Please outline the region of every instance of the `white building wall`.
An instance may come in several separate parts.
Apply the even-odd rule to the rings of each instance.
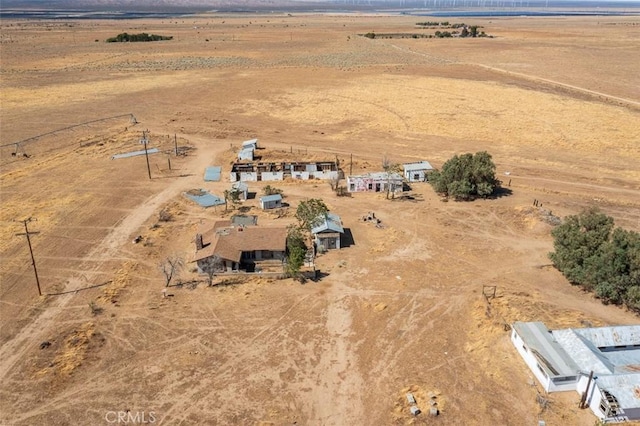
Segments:
[[[229,176],[230,182],[236,182],[238,180],[238,176],[237,172],[230,172]]]
[[[242,172],[238,174],[240,175],[240,181],[257,181],[257,173],[255,172]]]
[[[264,181],[274,181],[283,180],[284,178],[284,173],[282,172],[262,172],[261,175],[261,180]]]
[[[281,201],[279,200],[277,201],[265,201],[267,202],[261,201],[261,207],[263,210],[281,208],[282,206]]]
[[[593,412],[599,419],[604,419],[605,417],[604,413],[600,410],[600,406],[602,395],[599,389],[595,380],[592,380],[589,386],[588,395],[586,402],[589,407]],[[581,397],[584,392],[585,392],[589,379],[588,375],[581,375],[577,385],[576,384],[575,389]]]
[[[514,329],[512,329],[511,340],[513,344],[538,381],[540,382],[545,391],[550,391],[550,384],[551,382],[548,376],[541,370],[535,357],[525,345],[523,341]]]
[[[415,171],[406,170],[404,174],[406,180],[410,182],[421,182],[425,180],[425,171],[423,170],[413,170]]]
[[[337,179],[338,175],[338,171],[316,171],[312,173],[312,177],[319,179],[329,180],[330,179]]]
[[[238,154],[238,160],[248,160],[252,161],[254,158],[254,153],[253,149],[242,149]]]
[[[297,171],[292,171],[291,174],[292,174],[292,178],[296,179],[307,180],[309,179],[309,172],[303,171],[305,172]]]

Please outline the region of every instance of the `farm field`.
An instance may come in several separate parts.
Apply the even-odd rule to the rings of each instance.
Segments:
[[[466,24],[482,26],[493,38],[460,39],[364,38],[363,33],[415,33],[419,18],[411,16],[277,14],[216,14],[160,20],[1,21],[0,26],[0,203],[0,425],[110,424],[117,412],[128,412],[155,424],[358,425],[446,424],[451,425],[522,425],[544,420],[550,425],[593,425],[592,412],[578,409],[578,393],[550,394],[544,410],[536,401],[540,389],[509,340],[508,324],[517,321],[543,321],[550,329],[638,323],[638,316],[619,307],[606,305],[568,283],[546,256],[554,248],[547,215],[565,216],[595,205],[626,229],[640,230],[640,17],[607,17],[463,19]],[[157,265],[169,256],[193,257],[195,232],[203,224],[232,216],[240,207],[202,209],[181,194],[201,187],[221,196],[230,186],[228,171],[241,141],[257,137],[266,154],[289,159],[338,159],[345,174],[380,171],[384,157],[395,163],[427,160],[437,168],[455,154],[487,150],[508,193],[497,198],[463,203],[442,201],[427,183],[413,184],[409,196],[390,200],[383,194],[360,193],[338,198],[322,180],[274,182],[291,208],[277,214],[259,211],[257,198],[241,203],[243,210],[258,216],[258,226],[285,226],[293,222],[298,201],[321,197],[354,236],[350,246],[317,257],[322,280],[301,284],[293,280],[222,278],[211,288],[189,262],[164,298],[165,280]],[[172,36],[173,40],[144,43],[104,43],[122,32]],[[144,130],[157,154],[129,158],[111,159],[116,154],[139,150]],[[22,220],[33,217],[28,226],[43,297],[38,295]],[[204,168],[222,165],[222,182],[203,182]],[[404,394],[413,393],[425,413],[412,417]],[[428,396],[436,395],[440,416],[428,416]],[[484,300],[482,286],[497,286],[496,299]],[[373,211],[383,227],[361,220]],[[249,182],[250,191],[260,193],[264,182]],[[171,214],[171,221],[158,220],[163,209]]]

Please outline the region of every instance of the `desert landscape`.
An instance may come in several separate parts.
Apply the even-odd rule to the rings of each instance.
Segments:
[[[596,419],[591,411],[578,409],[578,393],[544,394],[509,340],[509,323],[541,320],[551,328],[638,324],[637,314],[606,304],[569,283],[547,258],[553,247],[549,217],[564,217],[595,205],[626,229],[640,231],[640,17],[459,18],[455,20],[482,27],[493,38],[365,38],[364,33],[415,33],[419,17],[377,14],[210,14],[169,19],[113,20],[5,20],[1,21],[0,140],[1,215],[0,242],[0,425],[114,424],[122,412],[130,423],[178,425],[396,425],[419,424],[476,425],[593,425]],[[200,187],[220,196],[230,185],[228,172],[241,142],[257,137],[266,154],[289,158],[338,160],[345,174],[380,171],[385,157],[395,163],[426,160],[438,168],[455,154],[488,150],[507,193],[499,197],[468,202],[443,202],[428,183],[413,183],[408,197],[389,199],[379,192],[339,197],[321,180],[276,182],[290,207],[276,214],[259,210],[257,199],[204,209],[182,195]],[[244,211],[258,216],[259,226],[293,224],[296,204],[308,198],[321,198],[351,232],[354,242],[315,259],[322,278],[316,282],[264,277],[218,277],[211,287],[191,264],[197,227]],[[187,264],[168,289],[158,265],[170,256],[181,256]],[[144,43],[105,43],[122,32],[168,35],[172,40]],[[113,155],[142,149],[143,131],[159,153],[146,156],[112,159]],[[215,164],[223,167],[221,182],[204,182],[204,169]],[[42,293],[39,297],[23,221],[27,224]],[[404,394],[413,392],[424,413],[412,417]],[[482,286],[496,286],[496,298],[485,299]],[[429,399],[437,400],[438,417],[428,416]],[[361,219],[374,211],[381,228]],[[264,182],[249,182],[250,191],[261,193]]]

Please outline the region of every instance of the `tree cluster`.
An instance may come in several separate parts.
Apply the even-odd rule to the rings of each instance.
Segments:
[[[614,226],[614,219],[595,209],[589,209],[577,215],[568,216],[563,223],[552,231],[555,252],[548,254],[554,265],[572,284],[582,286],[586,291],[591,291],[606,304],[626,305],[631,310],[640,313],[640,234]]]
[[[468,153],[461,155],[457,155],[447,161],[443,166],[441,171],[436,171],[431,174],[429,181],[436,192],[448,197],[452,197],[456,200],[469,200],[479,197],[487,197],[493,194],[500,183],[495,176],[495,165],[490,154],[485,151],[474,154]]]
[[[112,37],[105,40],[109,43],[118,42],[145,42],[167,40],[171,40],[174,38],[171,36],[164,36],[152,34],[143,33],[137,34],[129,34],[125,32],[117,35],[116,37]]]

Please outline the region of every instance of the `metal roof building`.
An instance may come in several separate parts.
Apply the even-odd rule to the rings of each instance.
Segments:
[[[320,219],[315,227],[313,227],[311,231],[317,248],[321,250],[321,251],[333,249],[341,249],[341,236],[344,232],[341,219],[339,216],[333,213],[327,212]]]
[[[269,209],[278,208],[282,207],[282,194],[274,194],[271,195],[260,197],[260,205],[263,210]]]
[[[640,420],[640,325],[572,329],[550,330],[541,322],[517,322],[513,324],[511,338],[512,342],[533,373],[547,392],[574,390],[583,395],[584,401],[601,420],[607,421]]]
[[[434,170],[431,164],[427,161],[422,161],[418,162],[408,163],[403,164],[403,171],[405,179],[410,182],[417,182],[426,181],[428,173]]]
[[[311,233],[315,234],[327,231],[332,232],[336,232],[343,233],[344,231],[341,221],[341,218],[337,215],[328,211],[323,217],[317,226],[313,227]]]

